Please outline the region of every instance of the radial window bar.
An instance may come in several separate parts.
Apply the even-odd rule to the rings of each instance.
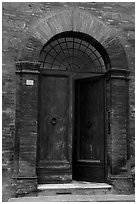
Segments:
[[[53,41],[44,48],[42,52],[40,57],[41,67],[46,69],[55,70],[53,69],[60,70],[65,70],[77,72],[80,71],[99,72],[105,72],[106,70],[105,64],[103,59],[102,57],[95,47],[83,40],[78,38],[68,37],[63,37],[57,39]]]

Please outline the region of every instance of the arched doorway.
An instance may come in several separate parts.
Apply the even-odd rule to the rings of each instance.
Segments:
[[[105,145],[106,141],[105,130],[105,113],[106,107],[105,100],[105,74],[110,64],[109,58],[103,47],[93,38],[86,34],[78,32],[65,32],[56,35],[48,41],[41,51],[39,61],[41,64],[41,73],[39,79],[40,88],[39,91],[39,129],[37,163],[37,174],[39,183],[64,182],[64,181],[69,182],[73,179],[77,180],[103,182],[105,181]]]
[[[128,114],[128,83],[129,75],[127,59],[124,49],[114,32],[99,19],[87,12],[80,9],[70,8],[61,10],[61,9],[46,14],[32,24],[29,30],[27,42],[23,50],[22,57],[16,64],[17,82],[16,117],[15,156],[15,168],[18,185],[18,191],[20,191],[20,186],[23,185],[30,191],[36,189],[38,182],[66,182],[75,179],[87,180],[88,176],[92,181],[94,179],[89,176],[92,165],[92,172],[102,172],[103,177],[93,174],[97,180],[101,181],[105,180],[112,183],[116,186],[127,189],[130,184],[131,178],[126,167],[127,161],[129,159]],[[46,149],[50,150],[48,154],[44,149],[45,158],[49,161],[40,162],[40,155],[41,143],[45,149],[45,144],[49,144]],[[53,134],[49,139],[49,143],[41,140],[41,131],[46,133],[46,128]],[[97,132],[97,136],[94,141],[89,139],[90,131],[94,127],[98,127]],[[85,128],[81,128],[86,132],[86,137],[82,139],[83,134],[82,130],[77,128],[84,124],[84,118],[86,122]],[[98,121],[94,121],[94,117],[90,118],[88,113],[98,114]],[[60,137],[54,137],[54,133],[60,130],[62,132],[60,145]],[[63,112],[48,112],[52,106]],[[103,140],[99,141],[100,130],[104,131]],[[98,142],[102,149],[98,150],[94,144]],[[60,124],[64,124],[67,129],[63,129]],[[44,102],[49,108],[45,109]],[[105,156],[100,158],[104,151]],[[100,126],[100,119],[102,122],[103,126]],[[46,170],[44,163],[48,164]],[[53,103],[47,103],[47,99]],[[94,107],[93,111],[88,107]],[[78,138],[79,144],[74,138]],[[57,148],[58,152],[52,151]],[[76,178],[75,172],[77,172],[78,177]],[[49,114],[51,117],[44,117]],[[41,105],[44,109],[39,109]],[[48,160],[51,156],[52,161]],[[85,104],[87,104],[85,113]],[[39,121],[45,121],[43,124]],[[47,127],[47,121],[50,126]],[[64,120],[61,119],[63,114]],[[125,182],[127,183],[125,188]]]

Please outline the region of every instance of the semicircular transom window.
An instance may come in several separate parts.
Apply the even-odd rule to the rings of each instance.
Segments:
[[[75,37],[60,37],[56,39],[47,44],[42,51],[40,55],[41,68],[44,68],[48,70],[66,70],[74,72],[106,72],[106,67],[103,59],[101,55],[96,48],[89,43],[82,39]]]

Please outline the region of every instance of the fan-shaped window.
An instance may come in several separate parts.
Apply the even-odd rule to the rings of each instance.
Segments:
[[[90,43],[86,41],[86,37],[85,39],[81,38],[82,37],[78,35],[72,36],[74,35],[68,36],[70,35],[59,35],[56,39],[50,40],[47,44],[43,49],[40,55],[40,57],[41,67],[50,70],[66,70],[74,72],[105,72],[106,70],[106,66],[103,58],[99,52],[92,44],[92,42]]]

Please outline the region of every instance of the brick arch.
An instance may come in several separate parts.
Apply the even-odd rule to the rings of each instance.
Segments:
[[[59,9],[55,11],[51,11],[46,14],[33,23],[32,24],[29,31],[29,38],[27,42],[23,51],[23,53],[22,60],[26,61],[37,62],[39,59],[39,54],[43,47],[49,39],[50,39],[57,34],[68,31],[73,31],[85,33],[89,35],[98,41],[105,49],[108,54],[109,57],[111,62],[111,67],[121,69],[128,69],[128,65],[126,55],[123,47],[118,39],[114,33],[114,30],[112,29],[99,19],[88,12],[77,8],[69,8],[67,9]]]

